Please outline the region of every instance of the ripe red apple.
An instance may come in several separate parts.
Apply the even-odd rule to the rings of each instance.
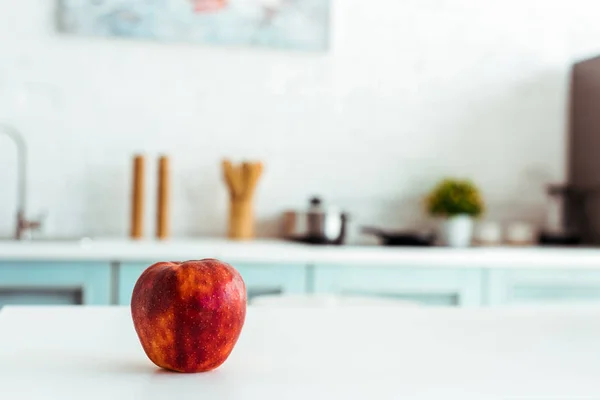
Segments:
[[[244,281],[238,271],[231,266],[216,259],[205,259],[198,261],[176,262],[159,262],[147,268],[138,279],[133,291],[131,309],[134,326],[143,348],[150,360],[158,366],[170,370],[181,372],[202,372],[212,370],[223,364],[232,351],[239,337],[245,321],[246,309],[246,289]]]

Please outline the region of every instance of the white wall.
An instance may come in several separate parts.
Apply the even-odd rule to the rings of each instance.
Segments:
[[[318,193],[352,212],[355,222],[404,227],[422,220],[419,199],[436,180],[445,175],[470,176],[481,185],[490,205],[490,218],[541,218],[545,182],[564,178],[564,132],[568,69],[571,61],[600,52],[600,27],[594,14],[600,7],[587,0],[518,0],[492,1],[468,0],[334,0],[331,51],[321,54],[241,48],[222,48],[65,37],[54,32],[54,0],[0,0],[0,119],[22,129],[30,147],[29,213],[47,210],[46,233],[68,235],[82,234],[107,235],[126,234],[128,227],[130,163],[133,152],[169,153],[174,161],[173,230],[175,235],[224,234],[226,197],[218,163],[222,157],[263,159],[268,169],[259,189],[256,207],[262,234],[273,233],[275,219],[285,207],[301,207],[309,195]],[[4,138],[0,138],[1,165],[0,236],[12,233],[14,199],[14,154]]]

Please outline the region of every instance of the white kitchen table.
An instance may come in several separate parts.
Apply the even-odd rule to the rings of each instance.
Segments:
[[[249,308],[243,333],[229,360],[218,370],[202,374],[180,374],[159,370],[145,357],[134,331],[128,308],[111,307],[7,307],[0,312],[0,399],[88,400],[153,399],[235,400],[336,399],[526,399],[600,399],[600,307],[525,308],[515,309],[446,309],[373,306],[320,309]]]

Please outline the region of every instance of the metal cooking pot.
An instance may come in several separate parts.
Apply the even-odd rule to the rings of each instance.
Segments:
[[[348,218],[347,214],[334,209],[325,209],[320,198],[315,197],[310,200],[310,208],[306,211],[288,211],[283,214],[283,237],[289,240],[315,244],[329,244],[340,245],[344,243],[346,235]]]

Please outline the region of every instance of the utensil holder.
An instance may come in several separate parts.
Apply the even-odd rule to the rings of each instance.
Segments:
[[[232,239],[243,240],[248,240],[254,238],[254,218],[253,203],[252,199],[230,199],[229,208],[229,222],[228,237]]]
[[[257,184],[263,172],[263,164],[260,162],[253,163],[249,162],[245,162],[238,166],[234,166],[229,160],[223,160],[222,164],[225,182],[229,191],[228,237],[235,240],[249,240],[254,238],[254,219],[253,200]]]

